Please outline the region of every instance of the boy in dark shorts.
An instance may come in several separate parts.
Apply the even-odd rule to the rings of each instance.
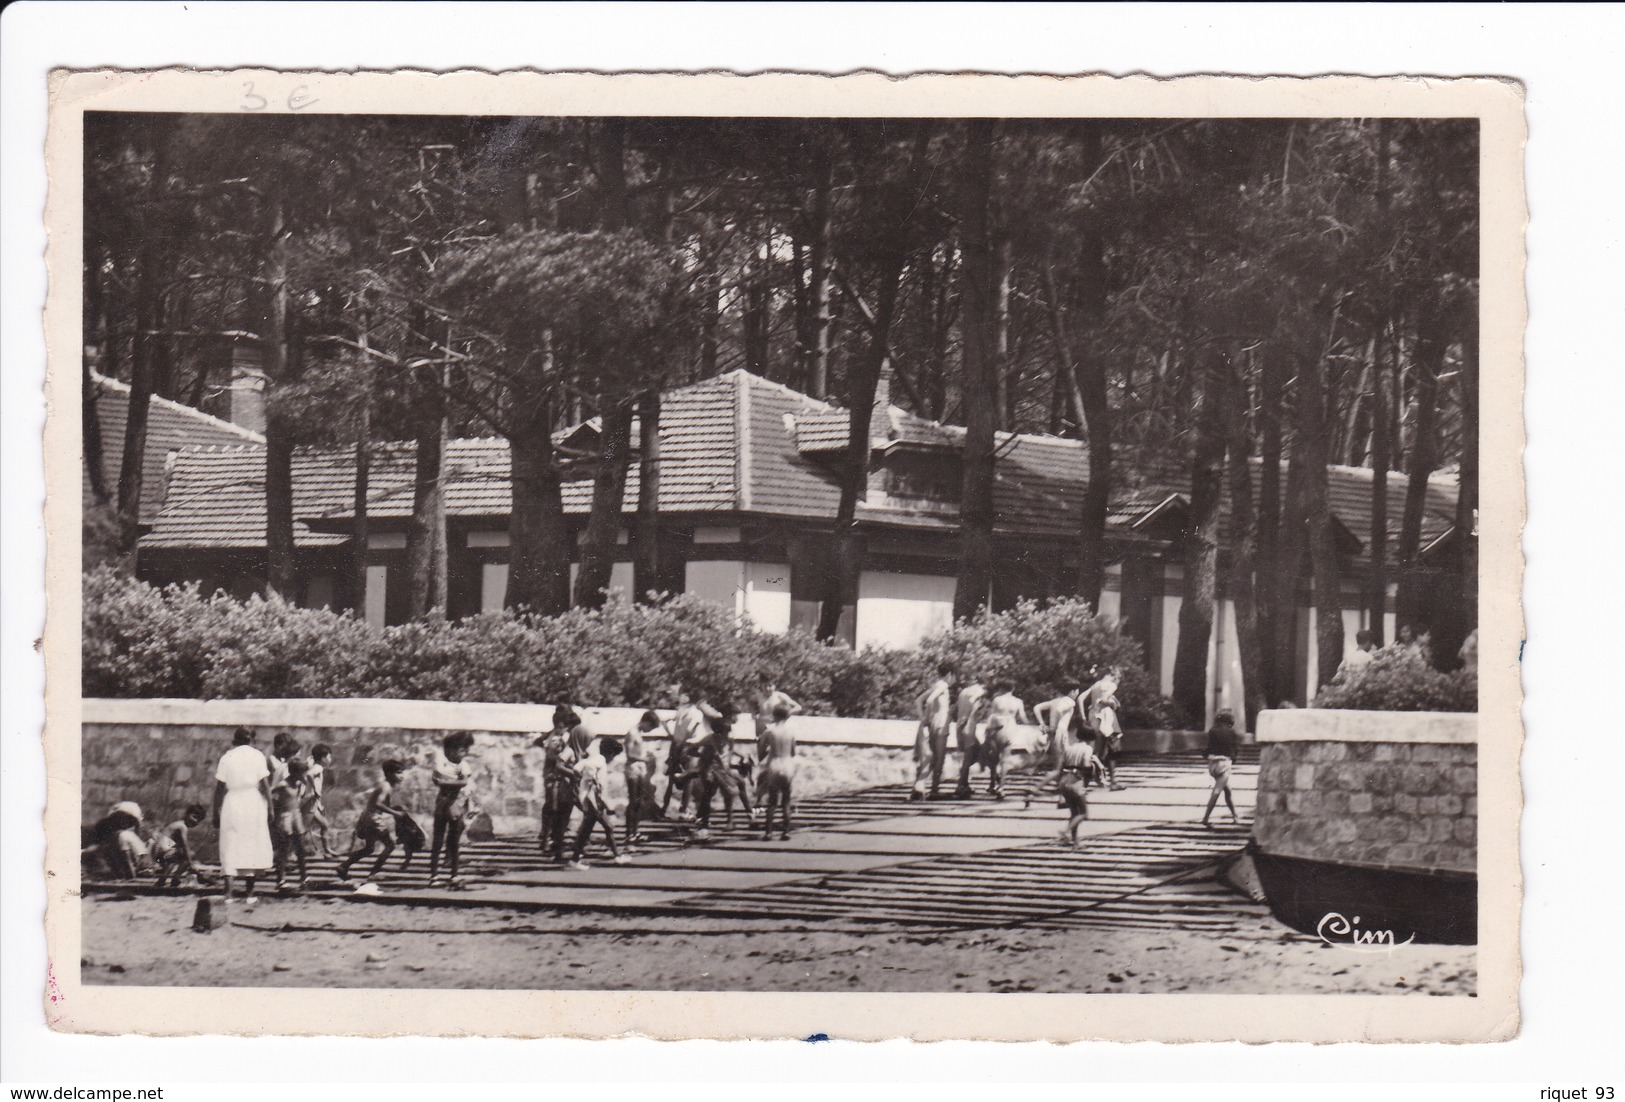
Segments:
[[[376,886],[369,881],[381,871],[397,845],[397,818],[408,813],[395,803],[394,791],[405,771],[405,763],[391,758],[381,765],[382,780],[365,794],[366,801],[355,828],[355,836],[358,847],[352,850],[338,866],[337,875],[341,883],[350,883],[349,874],[354,862],[371,854],[376,846],[379,854],[368,876],[356,890],[376,894]]]
[[[565,839],[570,819],[576,803],[577,777],[573,766],[578,756],[573,744],[573,733],[580,725],[579,717],[570,709],[560,708],[555,711],[552,731],[536,742],[544,749],[543,774],[544,800],[541,822],[540,847],[556,862],[565,862]]]
[[[271,833],[276,886],[279,892],[286,891],[286,874],[290,858],[296,864],[299,876],[298,887],[302,891],[306,884],[307,872],[304,845],[304,825],[301,806],[307,767],[305,761],[289,756],[279,773],[280,782],[271,792]]]
[[[1061,835],[1061,840],[1074,848],[1078,847],[1077,833],[1081,825],[1088,817],[1087,793],[1090,774],[1095,766],[1093,753],[1088,741],[1069,742],[1063,747],[1057,769],[1052,779],[1070,816],[1067,828]]]

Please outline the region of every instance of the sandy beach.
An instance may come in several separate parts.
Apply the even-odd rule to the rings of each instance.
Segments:
[[[1477,983],[1474,947],[1404,945],[1390,953],[1363,953],[1325,946],[1264,918],[1222,935],[1184,930],[938,930],[891,925],[612,915],[566,911],[467,910],[326,900],[278,899],[232,909],[232,925],[204,935],[191,931],[193,898],[145,897],[126,900],[92,897],[84,899],[82,982],[140,986],[238,986],[492,989],[1035,992],[1342,993],[1455,996],[1472,994]]]

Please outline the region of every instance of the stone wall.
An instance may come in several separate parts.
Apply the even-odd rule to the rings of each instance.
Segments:
[[[1261,714],[1258,739],[1262,749],[1253,837],[1264,853],[1331,863],[1422,872],[1477,873],[1477,715],[1360,712],[1327,710],[1288,710]]]
[[[236,725],[84,724],[82,730],[83,815],[93,820],[119,799],[139,802],[151,824],[172,820],[188,803],[211,805],[217,759],[229,748]],[[277,732],[288,731],[306,751],[319,742],[334,749],[326,785],[329,820],[343,832],[351,829],[364,791],[379,779],[381,762],[396,757],[409,765],[400,789],[406,807],[426,814],[433,802],[429,773],[434,751],[450,730],[275,725],[256,727],[256,746],[268,751]],[[535,829],[541,798],[540,751],[531,749],[535,734],[476,730],[473,757],[477,765],[474,786],[476,804],[491,814],[498,830]],[[201,829],[206,853],[213,851],[212,830],[207,824]]]
[[[396,757],[409,765],[400,789],[405,805],[426,820],[433,801],[430,769],[434,752],[448,732],[465,729],[474,733],[474,803],[491,815],[498,833],[534,834],[541,810],[541,752],[532,745],[539,732],[551,728],[551,707],[528,705],[454,705],[400,701],[257,701],[86,700],[82,728],[82,821],[92,822],[120,800],[133,800],[142,806],[151,827],[176,818],[189,803],[212,804],[215,767],[239,725],[256,730],[256,745],[268,751],[276,734],[285,731],[298,740],[305,753],[318,742],[331,746],[334,755],[327,782],[327,806],[336,844],[346,843],[365,790],[378,780],[382,761]],[[792,723],[814,737],[801,746],[800,796],[902,782],[912,777],[911,749],[884,745],[832,744],[838,723],[855,739],[892,733],[871,728],[877,721],[844,721],[797,717]],[[586,710],[586,724],[597,735],[620,735],[634,723],[639,713],[628,708]],[[624,806],[624,784],[619,770],[612,770],[608,796],[617,811]],[[213,828],[206,822],[197,833],[202,853],[214,854]],[[735,726],[746,743],[753,729],[748,718]]]

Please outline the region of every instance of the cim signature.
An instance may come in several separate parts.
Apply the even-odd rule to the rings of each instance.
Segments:
[[[1328,912],[1317,925],[1316,932],[1325,944],[1360,952],[1389,952],[1401,945],[1409,944],[1414,938],[1414,934],[1400,942],[1391,930],[1359,929],[1361,918],[1357,915],[1350,919],[1337,912]]]

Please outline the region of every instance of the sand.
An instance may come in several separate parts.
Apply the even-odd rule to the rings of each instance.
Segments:
[[[82,979],[86,984],[386,988],[967,992],[1340,993],[1467,996],[1477,988],[1474,947],[1408,946],[1377,955],[1329,947],[1263,918],[1225,935],[1182,930],[1094,929],[1078,931],[1003,929],[948,931],[880,925],[598,914],[583,912],[432,908],[338,900],[268,900],[251,909],[236,905],[231,926],[203,935],[189,929],[194,899],[177,897],[85,898]]]

